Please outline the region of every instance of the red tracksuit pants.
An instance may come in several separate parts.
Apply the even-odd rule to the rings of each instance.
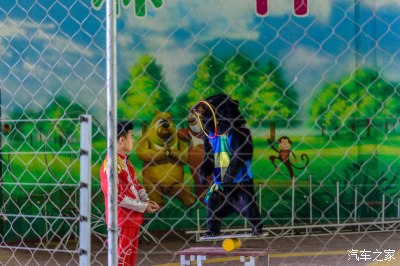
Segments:
[[[136,260],[138,250],[139,230],[140,226],[135,226],[131,227],[120,227],[118,241],[118,266],[135,266]]]

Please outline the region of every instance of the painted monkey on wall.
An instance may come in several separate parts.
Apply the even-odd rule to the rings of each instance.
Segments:
[[[276,147],[275,147],[273,142],[267,134],[267,139],[269,144],[272,149],[278,153],[278,156],[273,156],[272,154],[269,158],[273,165],[274,165],[276,173],[280,171],[275,161],[277,159],[283,163],[285,165],[289,172],[290,177],[293,179],[294,175],[293,168],[300,169],[300,170],[304,169],[308,166],[309,162],[309,158],[307,154],[303,153],[302,155],[301,153],[301,159],[306,162],[305,163],[304,165],[300,167],[293,164],[290,160],[291,153],[294,159],[294,162],[298,162],[297,158],[295,154],[291,149],[292,142],[289,137],[285,136],[280,137],[278,140],[278,145],[280,149],[279,151]]]

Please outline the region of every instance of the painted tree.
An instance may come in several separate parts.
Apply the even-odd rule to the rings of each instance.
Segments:
[[[81,115],[86,113],[85,109],[80,105],[78,104],[72,99],[59,95],[54,98],[44,109],[42,114],[39,117],[44,118],[55,119],[51,124],[44,123],[39,123],[38,127],[41,132],[48,137],[49,134],[54,136],[58,135],[58,142],[62,145],[63,141],[73,136],[77,139],[79,139],[79,129],[77,129],[78,122],[74,122],[66,119],[68,118],[77,119]]]
[[[86,112],[84,107],[76,103],[74,100],[61,95],[57,95],[52,99],[38,111],[37,109],[29,108],[14,110],[10,115],[11,118],[17,120],[21,120],[11,125],[11,139],[19,141],[21,140],[28,141],[31,145],[34,141],[34,139],[39,139],[43,142],[42,138],[47,135],[52,134],[57,141],[58,142],[62,143],[64,138],[69,138],[74,133],[77,137],[80,131],[76,129],[77,122],[68,119],[68,118],[75,119],[79,118],[81,114],[85,114]],[[34,121],[38,118],[41,121]],[[50,119],[53,121],[46,121]],[[32,119],[33,121],[28,121]]]
[[[131,68],[129,81],[125,82],[120,89],[120,97],[118,103],[118,116],[124,118],[143,120],[151,120],[156,110],[161,111],[170,111],[172,103],[172,98],[169,90],[165,84],[162,75],[162,69],[157,63],[154,57],[145,55],[139,59],[138,63]]]
[[[204,57],[199,64],[191,87],[186,94],[181,94],[179,102],[183,102],[186,103],[183,115],[186,117],[189,110],[200,100],[213,95],[223,92],[223,65],[220,60],[211,55],[207,55],[209,56]]]
[[[339,82],[326,85],[315,98],[311,111],[311,115],[312,121],[318,125],[322,130],[326,129],[334,129],[336,133],[340,128],[350,128],[354,133],[357,125],[361,125],[365,126],[367,137],[370,137],[370,129],[372,121],[385,119],[390,115],[392,119],[399,115],[399,109],[395,103],[399,98],[394,86],[384,80],[377,71],[366,69],[361,69],[342,79]]]
[[[369,90],[372,95],[376,98],[377,104],[375,108],[375,113],[373,114],[371,119],[376,120],[376,122],[379,126],[384,125],[384,132],[388,134],[391,124],[393,129],[400,115],[400,105],[398,104],[400,100],[400,93],[398,88],[398,84],[386,81],[386,80],[376,72],[377,82]]]
[[[219,93],[227,93],[234,99],[239,100],[242,113],[251,125],[256,126],[265,126],[271,122],[271,135],[275,135],[275,128],[276,122],[285,126],[292,123],[298,110],[298,106],[297,102],[298,96],[296,92],[286,83],[280,70],[277,65],[270,61],[263,70],[242,54],[236,54],[231,57],[223,64],[215,58],[211,56],[205,57],[199,65],[192,87],[187,94],[181,95],[179,102],[186,102],[186,114],[189,109],[200,100],[212,95]]]
[[[48,105],[44,107],[43,112],[40,114],[41,118],[59,119],[68,118],[79,118],[80,115],[85,113],[85,111],[84,107],[76,103],[74,99],[70,99],[64,96],[58,95],[51,101],[50,101]]]
[[[270,61],[263,70],[263,71],[256,76],[257,81],[253,82],[255,86],[247,100],[250,117],[249,121],[254,126],[265,126],[267,122],[270,126],[272,140],[275,137],[275,125],[286,127],[294,123],[299,108],[298,105],[298,95],[291,86],[287,84],[283,77],[281,70],[274,62]]]
[[[225,92],[233,98],[237,99],[249,94],[249,91],[253,89],[249,83],[249,76],[254,69],[252,61],[243,55],[239,53],[230,58],[226,63],[225,71],[224,76]]]
[[[262,74],[250,59],[246,58],[243,54],[238,53],[229,59],[226,64],[224,75],[224,91],[234,99],[240,101],[240,107],[243,114],[247,119],[250,117],[250,108],[251,108],[249,95],[251,95],[258,83],[260,74]]]

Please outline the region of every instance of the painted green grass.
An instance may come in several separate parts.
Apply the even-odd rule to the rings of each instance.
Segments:
[[[303,152],[310,157],[310,163],[306,170],[295,170],[296,180],[296,198],[295,205],[297,216],[296,223],[307,223],[310,215],[308,202],[310,191],[310,175],[312,179],[313,199],[314,204],[313,213],[313,221],[326,217],[319,222],[336,221],[336,207],[333,203],[336,195],[336,182],[340,183],[341,219],[345,220],[352,216],[351,212],[355,186],[366,196],[360,195],[360,201],[380,201],[384,191],[389,199],[397,197],[400,186],[397,176],[400,172],[399,157],[398,153],[400,136],[390,136],[385,138],[357,139],[343,139],[315,137],[292,137],[292,148],[299,160],[298,165],[303,165],[300,157]],[[76,187],[66,188],[60,185],[79,183],[79,160],[76,152],[69,153],[72,147],[78,149],[78,144],[62,149],[66,153],[61,155],[47,155],[46,159],[43,154],[11,154],[3,153],[4,162],[7,167],[3,169],[3,188],[4,201],[3,212],[12,216],[19,213],[34,214],[63,215],[59,210],[71,208],[70,198],[77,195]],[[291,181],[284,165],[279,166],[281,172],[277,173],[268,158],[276,153],[268,147],[266,139],[254,137],[255,150],[252,167],[258,195],[261,199],[262,217],[270,217],[264,224],[284,224],[290,221],[291,213]],[[179,200],[167,198],[168,203],[164,210],[155,215],[146,215],[151,229],[180,229],[196,227],[197,212],[199,212],[201,225],[205,225],[205,207],[201,202],[189,208],[183,206]],[[92,186],[94,198],[93,202],[95,215],[101,218],[104,214],[104,200],[99,185],[99,170],[105,154],[106,141],[97,141],[93,143],[92,162]],[[19,230],[23,230],[27,236],[35,237],[42,232],[34,228],[28,234],[30,224],[23,220],[19,220],[11,227],[12,217],[5,226],[8,238],[15,238]],[[131,159],[138,175],[141,180],[141,169],[143,164],[133,153]],[[242,226],[244,221],[235,215],[225,220],[229,225]],[[372,209],[359,209],[359,215],[378,215],[379,210],[376,206]],[[37,148],[23,143],[15,143],[14,147],[22,151],[33,151]],[[191,186],[192,182],[188,167],[185,167],[185,183]],[[393,216],[398,212],[394,204],[385,212],[386,216]],[[51,229],[60,227],[60,223],[55,221],[50,225]],[[60,149],[55,144],[45,148],[56,151]],[[101,226],[96,229],[105,232],[105,226]],[[44,228],[37,219],[35,222],[40,228]],[[16,230],[15,224],[20,224]]]

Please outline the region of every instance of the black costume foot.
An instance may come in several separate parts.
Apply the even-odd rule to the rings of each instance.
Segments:
[[[218,232],[207,231],[204,233],[204,237],[214,237],[220,235],[220,233]]]
[[[261,236],[263,233],[262,229],[253,229],[252,231],[252,235],[255,236]]]

